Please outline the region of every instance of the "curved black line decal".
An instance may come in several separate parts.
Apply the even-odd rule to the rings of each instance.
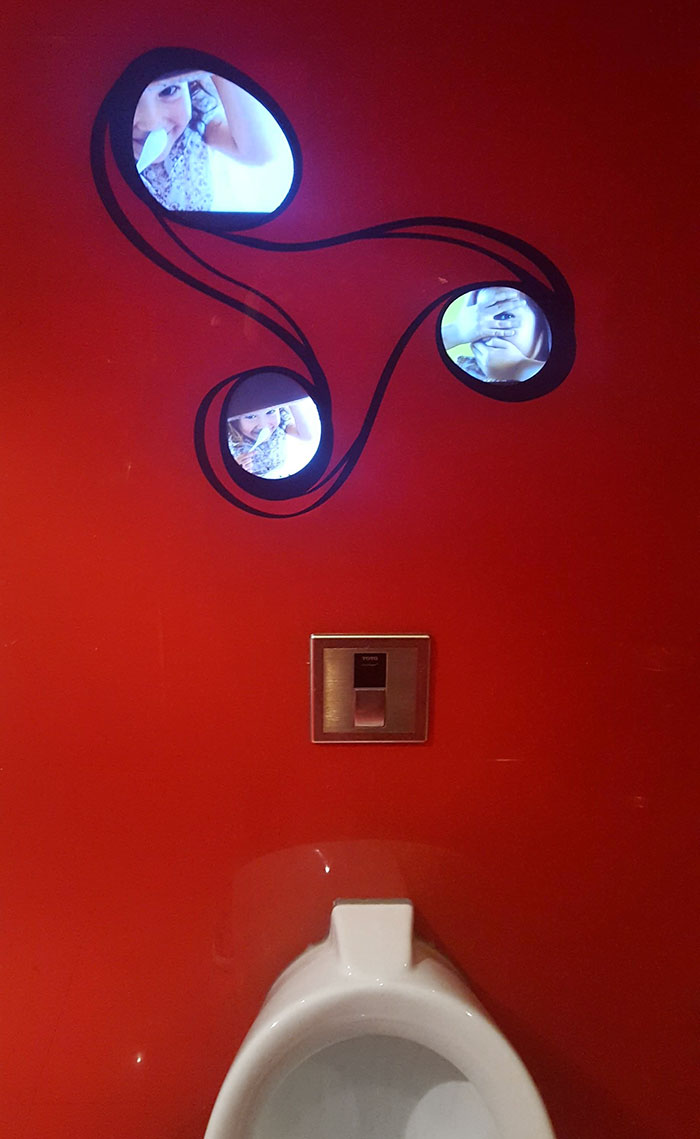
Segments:
[[[281,107],[260,86],[224,61],[187,48],[153,50],[133,61],[107,95],[97,115],[91,138],[91,165],[97,190],[114,223],[138,250],[166,272],[206,296],[246,316],[278,344],[280,355],[217,382],[202,398],[194,423],[194,446],[200,468],[213,489],[227,501],[246,512],[265,518],[296,517],[317,508],[337,492],[352,472],[366,444],[390,382],[407,346],[426,322],[433,321],[436,356],[455,378],[478,394],[504,402],[523,402],[548,394],[568,376],[575,354],[573,297],[565,279],[549,258],[520,238],[482,224],[449,217],[427,216],[395,220],[316,240],[277,242],[242,232],[276,218],[292,201],[301,181],[301,151],[295,132]],[[341,455],[335,455],[330,383],[310,341],[299,322],[262,289],[230,274],[230,245],[261,271],[274,257],[330,254],[343,246],[359,243],[375,251],[412,250],[426,260],[439,255],[463,262],[459,280],[420,308],[390,347],[359,430]]]

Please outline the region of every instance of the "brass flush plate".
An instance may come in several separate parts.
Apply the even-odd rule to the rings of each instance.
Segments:
[[[316,743],[423,742],[427,740],[430,636],[422,635],[373,636],[311,635],[311,740]]]

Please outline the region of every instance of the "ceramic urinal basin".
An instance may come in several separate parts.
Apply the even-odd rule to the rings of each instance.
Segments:
[[[223,1082],[204,1139],[555,1139],[544,1107],[528,1071],[449,962],[424,943],[413,939],[410,901],[336,901],[327,940],[307,950],[287,968],[274,985]]]

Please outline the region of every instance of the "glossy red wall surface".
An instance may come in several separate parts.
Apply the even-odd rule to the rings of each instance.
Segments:
[[[697,661],[693,505],[697,376],[690,259],[688,61],[694,39],[690,4],[472,4],[277,4],[39,4],[21,11],[6,73],[10,246],[3,270],[11,304],[5,396],[6,577],[3,848],[7,924],[2,1115],[5,1139],[199,1139],[223,1076],[268,986],[287,961],[325,933],[334,896],[411,896],[419,928],[459,965],[535,1076],[560,1139],[690,1139],[697,1129]],[[268,227],[277,240],[313,239],[404,216],[440,213],[500,227],[544,250],[567,277],[576,299],[578,353],[571,375],[554,393],[525,404],[501,404],[463,388],[437,359],[431,334],[416,339],[395,373],[367,448],[348,483],[323,507],[302,518],[274,522],[248,517],[213,493],[195,460],[191,430],[199,401],[214,383],[258,358],[243,318],[170,278],[131,247],[106,214],[91,181],[88,138],[101,98],[134,56],[159,45],[190,45],[230,60],[282,105],[301,140],[305,177],[292,206]],[[418,631],[434,637],[431,732],[426,746],[313,746],[308,739],[308,634]],[[366,290],[399,289],[390,266],[353,246],[328,270],[318,261],[266,281],[324,352],[336,351],[331,386],[350,427],[363,416],[373,383],[362,362],[384,352],[377,320],[364,327],[354,317]],[[424,304],[436,293],[439,264],[423,279]]]

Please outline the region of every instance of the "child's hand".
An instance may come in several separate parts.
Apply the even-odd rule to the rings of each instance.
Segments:
[[[512,288],[496,286],[479,290],[477,303],[473,306],[464,306],[467,313],[470,309],[474,312],[473,327],[469,330],[470,336],[466,343],[493,337],[506,338],[511,337],[520,328],[527,303],[522,294]]]
[[[460,344],[469,344],[494,337],[505,339],[512,337],[520,328],[527,305],[527,300],[518,290],[504,286],[493,286],[479,289],[475,305],[463,303],[457,317],[443,327],[441,331],[445,348],[452,348]]]
[[[253,473],[252,469],[254,462],[254,455],[250,453],[242,453],[235,456],[236,462],[245,470],[249,473]]]
[[[211,93],[216,93],[224,115],[215,113],[206,125],[205,140],[209,145],[245,165],[262,166],[284,156],[288,151],[289,145],[280,126],[264,105],[250,93],[231,81],[220,76],[198,72],[191,74]]]
[[[199,82],[211,89],[213,85],[213,77],[211,73],[203,70],[193,70],[191,71],[184,71],[176,76],[172,77],[171,82],[177,82],[188,83]]]

